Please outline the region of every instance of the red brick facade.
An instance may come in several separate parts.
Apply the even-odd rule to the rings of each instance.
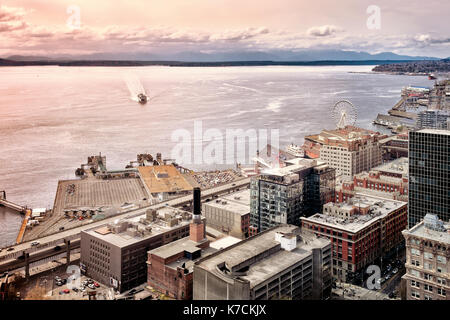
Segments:
[[[199,242],[203,240],[205,237],[205,225],[202,223],[191,223],[190,226],[190,239],[195,242]]]
[[[165,259],[150,252],[148,256],[148,275],[147,282],[149,286],[166,295],[175,299],[182,300],[192,300],[193,272],[188,272],[186,273],[184,268],[178,267],[175,269],[167,265],[184,257],[184,252],[181,252]],[[209,247],[209,242],[207,241],[198,245],[198,247],[203,249]]]
[[[332,227],[310,220],[302,220],[302,227],[313,231],[316,235],[328,238],[332,242],[333,260],[344,262],[351,264],[349,271],[356,272],[398,245],[403,241],[402,231],[407,227],[407,204],[402,207],[393,211],[380,220],[374,220],[374,222],[356,233],[347,231],[341,226],[337,225]]]

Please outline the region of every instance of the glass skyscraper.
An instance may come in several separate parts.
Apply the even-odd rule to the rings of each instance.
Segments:
[[[250,222],[251,228],[260,232],[281,224],[301,225],[300,217],[303,217],[322,212],[322,205],[333,200],[335,193],[335,169],[331,168],[323,162],[309,159],[297,159],[298,163],[281,168],[274,168],[264,172],[259,176],[253,177],[251,181],[250,200]]]
[[[422,220],[427,213],[435,214],[444,221],[449,221],[450,217],[450,130],[423,129],[418,131],[413,131],[409,133],[409,195],[408,221],[408,227],[411,228]]]

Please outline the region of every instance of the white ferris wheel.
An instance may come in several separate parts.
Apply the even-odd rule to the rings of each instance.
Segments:
[[[343,128],[349,125],[354,125],[356,121],[357,117],[357,113],[356,108],[350,101],[346,100],[341,100],[334,104],[334,105],[331,109],[332,117],[336,124],[337,128]]]

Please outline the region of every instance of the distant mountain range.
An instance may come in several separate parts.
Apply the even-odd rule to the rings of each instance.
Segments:
[[[363,52],[339,50],[321,50],[317,49],[311,50],[304,49],[295,51],[289,50],[249,51],[218,52],[210,53],[191,51],[187,51],[170,54],[161,54],[137,52],[113,53],[99,53],[83,55],[40,56],[27,56],[15,55],[7,57],[4,59],[16,61],[44,61],[105,60],[148,61],[168,61],[191,62],[226,62],[249,61],[277,61],[281,62],[296,61],[308,62],[317,61],[353,61],[386,60],[441,60],[435,57],[417,56],[400,55],[390,52],[385,52],[374,54]]]

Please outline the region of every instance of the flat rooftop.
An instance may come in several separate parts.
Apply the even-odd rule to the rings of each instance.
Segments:
[[[141,178],[144,182],[151,193],[167,193],[171,192],[192,191],[193,187],[177,169],[174,165],[157,165],[155,166],[141,166],[138,168]]]
[[[302,170],[314,167],[320,165],[326,164],[326,162],[315,160],[317,159],[297,158],[293,159],[286,162],[291,164],[284,167],[266,169],[261,172],[262,175],[273,176],[277,176],[282,177],[294,173],[298,172]]]
[[[306,135],[305,139],[313,140],[313,141],[321,143],[325,142],[325,139],[350,141],[360,139],[364,136],[370,136],[381,135],[377,132],[373,131],[353,126],[347,126],[343,128],[331,130],[324,130],[319,134],[307,136]]]
[[[355,197],[351,198],[352,203],[333,203],[329,205],[332,207],[336,207],[345,210],[350,210],[354,207],[363,207],[370,206],[371,212],[365,215],[357,213],[349,217],[343,217],[322,213],[318,213],[307,218],[301,217],[302,220],[321,224],[322,225],[343,230],[350,232],[355,233],[365,228],[373,223],[377,220],[386,217],[391,212],[407,205],[407,203],[405,202],[394,200],[359,193],[355,193]],[[327,206],[325,204],[324,211]]]
[[[243,240],[232,236],[227,236],[214,241],[213,240],[210,244],[210,247],[215,249],[218,250],[224,249],[230,246],[242,241]]]
[[[83,231],[83,232],[114,245],[118,247],[124,247],[146,240],[155,236],[181,227],[182,226],[188,226],[192,219],[187,220],[183,219],[183,213],[185,213],[192,217],[190,213],[177,208],[165,207],[158,210],[156,220],[152,222],[141,222],[141,218],[146,218],[146,214],[143,214],[123,220],[117,219],[113,224],[106,224],[98,227]],[[134,234],[127,230],[117,233],[113,232],[112,227],[120,225],[122,223],[128,223],[128,228],[134,228],[141,232]],[[178,218],[178,224],[170,227],[167,221],[164,220],[166,214],[171,214],[173,218]],[[151,228],[151,231],[146,231],[147,226]]]
[[[223,263],[231,270],[235,267],[275,247],[280,246],[279,242],[275,240],[275,233],[280,232],[288,234],[301,231],[297,226],[289,225],[283,225],[271,229],[250,238],[237,243],[210,256],[198,262],[197,265],[202,268],[221,277],[225,275],[215,267]],[[288,268],[294,264],[311,255],[310,247],[323,247],[329,244],[329,240],[320,238],[310,235],[303,240],[301,239],[297,241],[297,248],[291,251],[281,249],[275,252],[271,255],[265,257],[250,265],[246,275],[240,275],[238,278],[250,281],[250,287],[252,288]]]
[[[220,197],[204,203],[205,206],[213,207],[222,209],[242,215],[250,214],[250,189],[246,189],[231,194],[223,197]]]
[[[444,223],[444,228],[446,228],[446,231],[440,231],[432,229],[426,226],[425,227],[424,221],[422,221],[410,229],[409,230],[405,230],[404,232],[418,237],[424,238],[443,243],[450,244],[450,222]]]
[[[185,237],[162,246],[149,251],[149,252],[158,256],[164,259],[166,259],[180,253],[185,251],[190,252],[194,252],[202,249],[197,246],[206,241],[198,242],[192,241],[189,237]]]
[[[378,171],[396,174],[402,174],[403,176],[407,176],[408,174],[409,162],[407,157],[402,157],[383,164],[373,168],[372,170],[374,171]]]
[[[450,135],[450,130],[431,129],[423,129],[416,132],[420,133],[433,134],[440,135]]]
[[[69,210],[85,208],[90,209],[105,206],[120,206],[126,203],[135,203],[141,200],[150,198],[139,178],[108,179],[106,180],[101,179],[91,178],[92,179],[70,180],[59,181],[57,191],[53,213],[60,213],[65,210]]]

